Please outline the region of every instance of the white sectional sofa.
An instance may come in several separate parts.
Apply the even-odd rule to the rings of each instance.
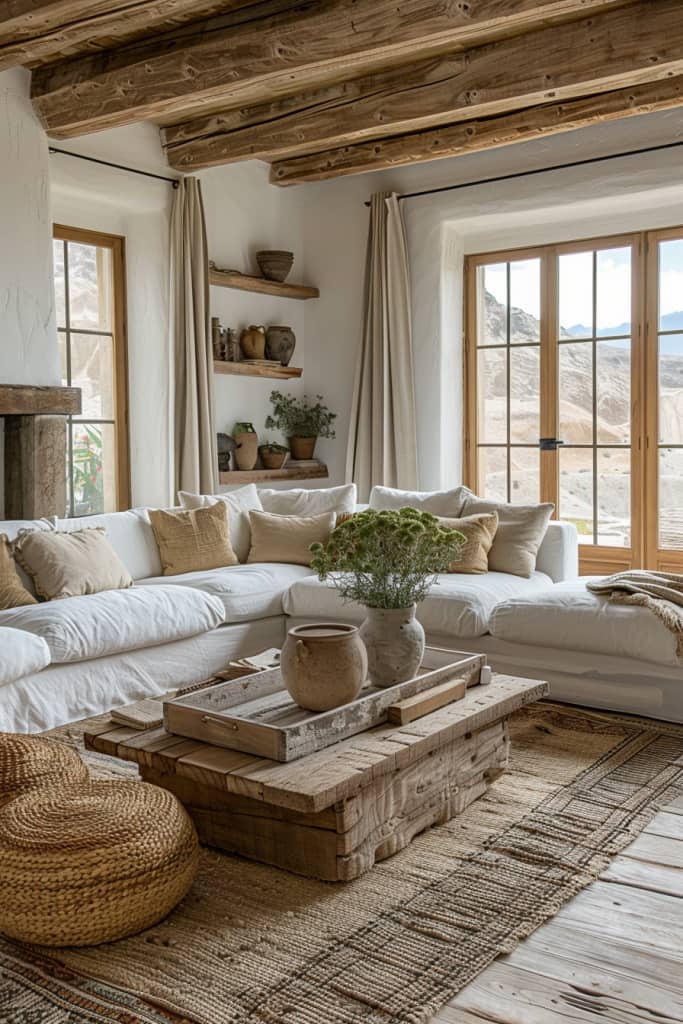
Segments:
[[[144,508],[79,520],[0,523],[0,532],[14,537],[20,529],[77,529],[84,525],[105,527],[108,539],[136,582],[133,588],[0,611],[0,730],[35,732],[92,715],[207,678],[231,660],[282,644],[289,625],[302,620],[361,621],[363,609],[342,603],[336,592],[304,566],[283,564],[248,564],[173,577],[163,577],[155,538]],[[536,569],[529,578],[499,573],[442,576],[418,611],[431,644],[455,649],[485,652],[494,668],[549,680],[554,699],[683,721],[683,671],[675,658],[672,637],[655,617],[642,608],[616,607],[588,593],[577,577],[577,538],[573,526],[551,521],[537,556]]]

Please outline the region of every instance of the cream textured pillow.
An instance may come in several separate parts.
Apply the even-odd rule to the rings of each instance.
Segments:
[[[275,514],[308,517],[320,515],[331,511],[338,514],[355,512],[357,497],[357,491],[355,483],[335,487],[307,489],[301,488],[283,490],[269,489],[260,489],[259,494],[264,511]]]
[[[315,542],[326,544],[335,525],[335,512],[329,512],[310,517],[278,515],[264,512],[252,511],[250,515],[252,539],[252,544],[248,559],[248,563],[286,563],[310,566],[312,558],[310,547]]]
[[[461,550],[460,559],[452,563],[448,570],[449,573],[475,574],[481,574],[489,572],[488,555],[491,549],[498,526],[498,513],[494,511],[490,513],[481,513],[459,518],[452,518],[440,517],[439,522],[443,528],[459,530],[468,540]]]
[[[149,510],[150,519],[159,549],[163,575],[170,576],[234,565],[238,564],[238,559],[231,545],[228,528],[228,510],[225,503],[218,502],[208,507],[191,510]]]
[[[409,507],[438,516],[449,517],[456,517],[463,514],[462,508],[467,489],[461,486],[451,490],[427,492],[402,490],[376,485],[372,489],[369,502],[370,508],[378,510],[397,510],[403,507]]]
[[[235,553],[240,562],[245,562],[248,556],[251,540],[249,514],[251,510],[264,510],[255,484],[252,483],[234,490],[212,495],[204,495],[181,491],[177,494],[184,509],[193,509],[210,506],[221,500],[227,505],[230,542]]]
[[[24,587],[18,574],[14,560],[12,556],[9,540],[5,534],[0,534],[0,610],[5,610],[26,605],[37,604],[36,598]]]
[[[478,513],[488,513],[497,511],[499,520],[498,529],[488,557],[489,571],[496,571],[529,578],[535,569],[537,553],[545,534],[555,506],[551,503],[527,506],[495,502],[482,499],[468,491],[464,506],[463,513],[467,516]]]
[[[103,591],[124,589],[132,586],[133,581],[128,571],[106,539],[105,530],[101,528],[92,528],[74,532],[38,531],[21,534],[14,546],[14,557],[33,581],[37,594],[47,600],[52,600],[98,593]]]

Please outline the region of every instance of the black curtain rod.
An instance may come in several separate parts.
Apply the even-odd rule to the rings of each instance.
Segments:
[[[154,179],[166,182],[171,183],[175,190],[179,187],[179,178],[172,178],[153,173],[100,159],[50,146],[49,153],[54,154],[66,155],[74,158],[120,170]]]
[[[631,156],[671,149],[683,146],[683,140],[671,143],[651,146],[599,157],[588,158],[563,164],[551,165],[546,167],[513,173],[505,175],[465,182],[408,193],[399,194],[397,198],[402,200],[486,184],[504,182],[509,180],[588,165],[595,163],[609,161]],[[366,208],[371,205],[369,201],[365,201]]]

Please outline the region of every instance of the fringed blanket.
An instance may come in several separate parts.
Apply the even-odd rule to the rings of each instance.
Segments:
[[[674,635],[677,643],[677,653],[679,660],[683,660],[683,574],[642,570],[631,570],[614,574],[602,580],[588,583],[587,588],[593,593],[605,596],[614,603],[644,606],[651,610]]]

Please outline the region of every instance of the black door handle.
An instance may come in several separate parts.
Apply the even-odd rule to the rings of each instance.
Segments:
[[[556,451],[558,447],[564,445],[564,441],[554,438],[541,438],[539,441],[539,448],[543,451]]]

